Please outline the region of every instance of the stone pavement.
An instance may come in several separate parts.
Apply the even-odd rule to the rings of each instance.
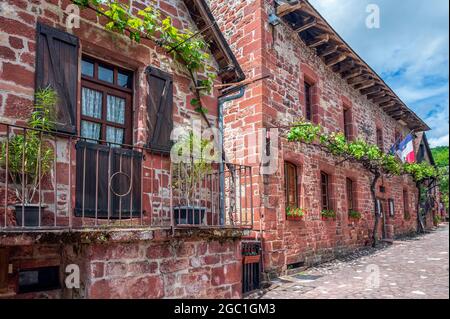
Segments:
[[[344,259],[334,261],[291,276],[282,277],[276,280],[273,286],[267,290],[253,295],[248,298],[275,299],[394,299],[449,299],[449,224],[443,224],[436,230],[428,234],[412,238],[396,241],[391,245],[378,250],[370,249]]]

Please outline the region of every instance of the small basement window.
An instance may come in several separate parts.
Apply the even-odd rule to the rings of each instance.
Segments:
[[[19,273],[19,293],[26,293],[33,292],[46,291],[53,290],[61,288],[60,280],[59,275],[59,266],[54,266],[52,267],[45,267],[32,269],[20,270]]]
[[[294,263],[287,265],[287,269],[290,270],[298,269],[303,267],[305,266],[305,262],[296,262],[298,263]]]

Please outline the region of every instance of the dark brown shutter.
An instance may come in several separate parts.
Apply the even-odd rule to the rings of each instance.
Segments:
[[[75,216],[80,217],[123,219],[131,218],[131,215],[135,218],[140,216],[141,206],[141,170],[143,158],[143,153],[127,149],[115,148],[111,148],[106,145],[99,145],[83,141],[79,141],[76,146],[77,167],[76,180],[76,199]]]
[[[37,24],[37,43],[36,66],[36,89],[41,89],[49,86],[57,91],[59,100],[57,110],[57,131],[73,134],[76,134],[76,115],[78,68],[78,56],[79,42],[77,37],[67,33],[50,27],[40,23]]]
[[[7,292],[8,284],[8,270],[9,266],[8,255],[8,251],[6,247],[0,247],[0,293],[2,293]]]
[[[149,66],[146,71],[149,88],[149,92],[147,104],[147,118],[149,133],[149,138],[148,147],[157,153],[169,154],[172,146],[173,145],[170,137],[173,127],[173,79],[171,75],[158,69]]]

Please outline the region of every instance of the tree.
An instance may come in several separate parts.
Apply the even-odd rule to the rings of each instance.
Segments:
[[[442,195],[442,200],[445,205],[447,210],[449,209],[449,147],[443,146],[437,147],[432,149],[432,154],[439,171],[439,183],[440,191]]]

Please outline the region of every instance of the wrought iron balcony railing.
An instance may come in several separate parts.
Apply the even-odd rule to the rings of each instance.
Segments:
[[[122,145],[57,133],[50,133],[13,124],[0,123],[0,207],[0,231],[10,231],[95,228],[108,227],[126,228],[143,227],[160,228],[193,227],[248,228],[253,227],[252,186],[252,176],[251,167],[239,165],[214,163],[202,164],[201,170],[195,162],[173,164],[170,157],[154,153],[148,148]]]

